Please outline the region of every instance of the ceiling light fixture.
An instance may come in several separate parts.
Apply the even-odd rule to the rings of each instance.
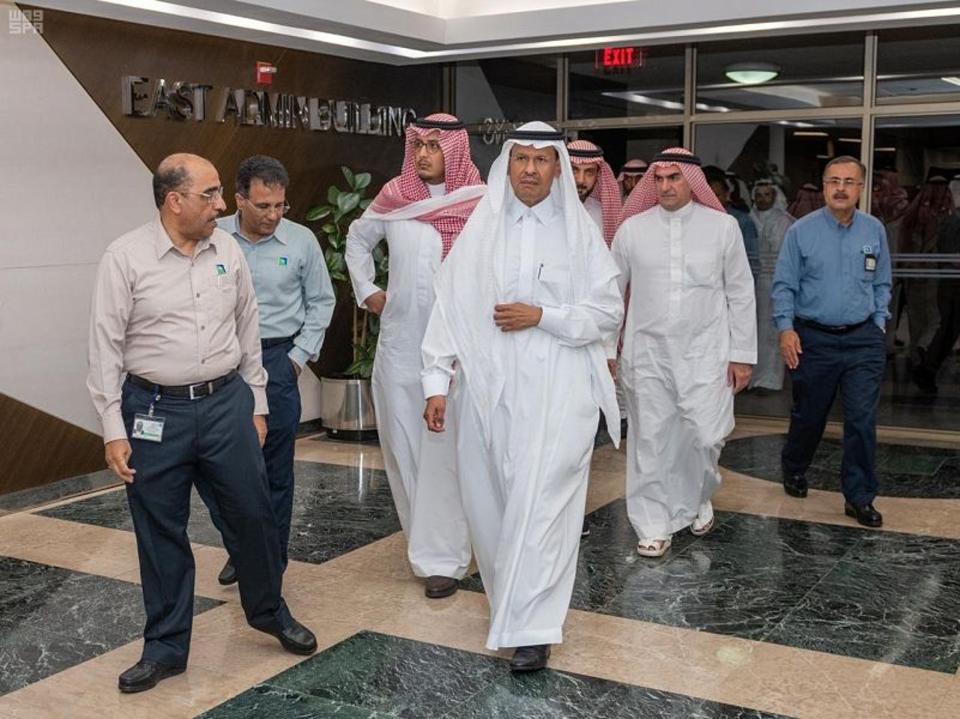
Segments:
[[[755,85],[764,83],[772,80],[779,76],[780,72],[780,67],[771,63],[757,62],[746,62],[729,65],[725,68],[724,73],[728,79],[739,84],[748,85]]]
[[[829,133],[822,131],[798,130],[793,132],[793,137],[814,137],[818,138],[825,137],[829,137]]]
[[[838,141],[848,143],[861,144],[861,139],[857,138],[838,138]]]
[[[955,85],[960,86],[960,77],[954,76],[948,76],[946,77],[941,77],[942,81]]]
[[[783,19],[755,22],[738,22],[677,30],[577,36],[567,38],[469,46],[428,50],[373,41],[347,35],[281,24],[229,13],[207,10],[167,0],[88,0],[102,5],[111,5],[209,24],[226,26],[262,34],[256,41],[275,42],[276,37],[291,37],[309,44],[340,47],[383,55],[404,62],[421,62],[501,56],[512,53],[584,48],[588,49],[605,46],[717,39],[727,36],[758,36],[772,33],[778,34],[823,28],[823,17]],[[880,12],[856,12],[831,18],[834,30],[844,26],[861,26],[879,23],[894,23],[906,25],[927,20],[953,20],[960,17],[960,6],[903,10],[899,9]],[[50,2],[40,0],[40,6],[58,7],[60,0]],[[288,46],[305,48],[300,44]],[[435,41],[443,46],[442,40]]]
[[[896,153],[897,149],[896,147],[876,147],[874,152],[892,152]]]

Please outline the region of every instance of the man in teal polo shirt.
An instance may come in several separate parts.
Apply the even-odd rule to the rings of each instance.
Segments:
[[[268,374],[267,395],[269,410],[267,421],[268,432],[263,448],[272,504],[281,540],[281,557],[285,568],[293,502],[294,478],[294,448],[301,412],[298,378],[306,363],[317,359],[334,309],[335,296],[321,249],[313,232],[306,227],[283,218],[289,208],[285,195],[290,178],[283,165],[272,157],[257,155],[244,160],[238,168],[235,191],[238,213],[218,219],[218,226],[236,238],[249,266],[259,308],[259,320],[264,366]],[[237,581],[233,562],[229,558],[218,578],[224,586]],[[216,506],[205,498],[215,522],[219,520]]]

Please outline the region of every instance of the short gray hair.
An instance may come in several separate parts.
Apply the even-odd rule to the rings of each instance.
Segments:
[[[842,164],[855,164],[859,167],[861,175],[861,179],[866,180],[866,166],[857,158],[850,155],[842,155],[829,160],[825,167],[824,166],[823,176],[826,177],[828,171],[832,166]]]

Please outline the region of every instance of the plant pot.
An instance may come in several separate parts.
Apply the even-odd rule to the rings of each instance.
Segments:
[[[335,375],[321,378],[320,395],[320,416],[322,424],[331,438],[358,441],[375,438],[377,427],[370,380]]]

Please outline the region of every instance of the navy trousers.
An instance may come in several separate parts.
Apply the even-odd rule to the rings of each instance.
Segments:
[[[267,394],[269,409],[267,420],[268,433],[262,452],[265,464],[271,504],[276,522],[279,536],[282,566],[286,567],[288,560],[288,547],[293,505],[294,483],[294,463],[295,443],[301,415],[301,401],[296,374],[288,354],[294,344],[292,339],[286,342],[263,348],[262,362],[268,374]],[[216,527],[223,533],[222,522],[217,504],[207,491],[200,489],[200,495],[210,511],[211,517]]]
[[[191,489],[194,485],[215,499],[220,511],[221,530],[226,547],[236,562],[241,603],[250,626],[272,633],[290,625],[291,617],[281,595],[283,572],[276,524],[270,503],[263,459],[252,420],[254,403],[251,389],[238,375],[208,397],[196,400],[161,397],[154,405],[154,414],[165,419],[162,443],[133,439],[130,466],[137,471],[133,483],[125,486],[136,535],[146,616],[143,658],[177,666],[187,663],[193,616],[195,564],[186,530],[189,516]],[[146,413],[155,394],[126,381],[122,395],[122,413],[129,437],[136,413]]]
[[[802,352],[797,369],[791,371],[793,404],[787,441],[781,456],[784,471],[790,474],[804,474],[808,468],[824,431],[830,408],[839,389],[844,419],[841,483],[844,498],[858,506],[871,503],[879,490],[876,472],[876,414],[885,362],[885,335],[872,321],[846,334],[838,335],[800,325],[796,327],[801,342]]]

